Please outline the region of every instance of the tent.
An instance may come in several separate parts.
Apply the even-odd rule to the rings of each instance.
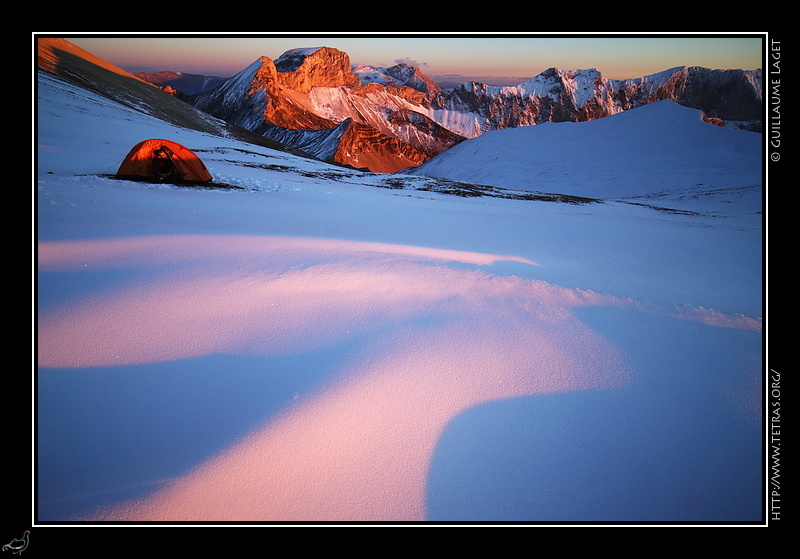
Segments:
[[[187,148],[175,142],[162,139],[149,139],[140,142],[132,148],[119,167],[116,177],[143,179],[168,182],[184,181],[189,182],[206,182],[213,179],[204,164],[196,154]]]

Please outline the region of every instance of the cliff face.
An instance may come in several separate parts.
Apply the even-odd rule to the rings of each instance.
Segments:
[[[368,169],[375,172],[384,172],[389,173],[420,165],[431,156],[404,142],[381,133],[372,127],[349,120],[340,139],[333,160],[339,162],[346,163],[354,167]]]
[[[762,110],[761,71],[719,70],[683,66],[641,78],[626,80],[608,80],[596,69],[563,71],[553,67],[514,87],[496,87],[472,81],[444,91],[415,68],[400,64],[390,68],[359,67],[354,72],[348,54],[330,47],[289,50],[276,60],[262,57],[218,89],[195,97],[192,104],[215,116],[302,149],[324,143],[317,153],[326,153],[332,161],[381,172],[391,172],[419,164],[466,139],[477,136],[487,131],[552,122],[593,120],[665,99],[702,111],[707,121],[724,126],[734,122],[740,127],[760,131]],[[334,140],[341,143],[332,149]]]
[[[279,86],[299,93],[308,93],[313,87],[337,87],[356,88],[360,86],[360,79],[351,70],[350,58],[346,53],[329,47],[324,47],[317,49],[296,49],[283,54],[274,64],[276,71],[277,82]]]

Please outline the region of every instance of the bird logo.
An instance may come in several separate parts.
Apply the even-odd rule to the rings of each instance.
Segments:
[[[29,538],[30,530],[25,530],[23,537],[18,539],[16,538],[11,541],[3,546],[3,551],[12,551],[13,554],[21,554],[27,547],[29,542]]]

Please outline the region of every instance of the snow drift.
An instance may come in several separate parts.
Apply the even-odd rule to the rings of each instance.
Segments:
[[[671,100],[664,100],[600,119],[577,123],[548,123],[489,132],[456,145],[418,167],[406,170],[408,174],[445,177],[456,180],[522,190],[553,192],[608,199],[671,194],[692,190],[699,192],[721,189],[762,186],[762,134],[723,128],[704,122],[700,111],[680,106]]]

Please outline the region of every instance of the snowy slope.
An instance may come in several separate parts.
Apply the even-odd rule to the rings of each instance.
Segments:
[[[580,205],[489,197],[457,197],[424,190],[429,178],[359,173],[216,136],[175,128],[40,74],[38,95],[36,215],[37,273],[37,521],[88,520],[492,521],[736,521],[761,519],[761,221],[754,209],[684,215],[618,202]],[[198,152],[217,181],[242,188],[209,190],[132,183],[108,178],[133,144],[150,136],[175,140]],[[575,183],[552,180],[550,191],[565,191]]]
[[[700,193],[722,189],[760,188],[762,179],[762,134],[722,128],[704,122],[699,111],[665,100],[600,119],[584,122],[549,123],[490,132],[463,142],[414,169],[409,169],[408,174],[446,177],[457,180],[523,190],[564,193],[606,199],[637,197],[692,191]]]

